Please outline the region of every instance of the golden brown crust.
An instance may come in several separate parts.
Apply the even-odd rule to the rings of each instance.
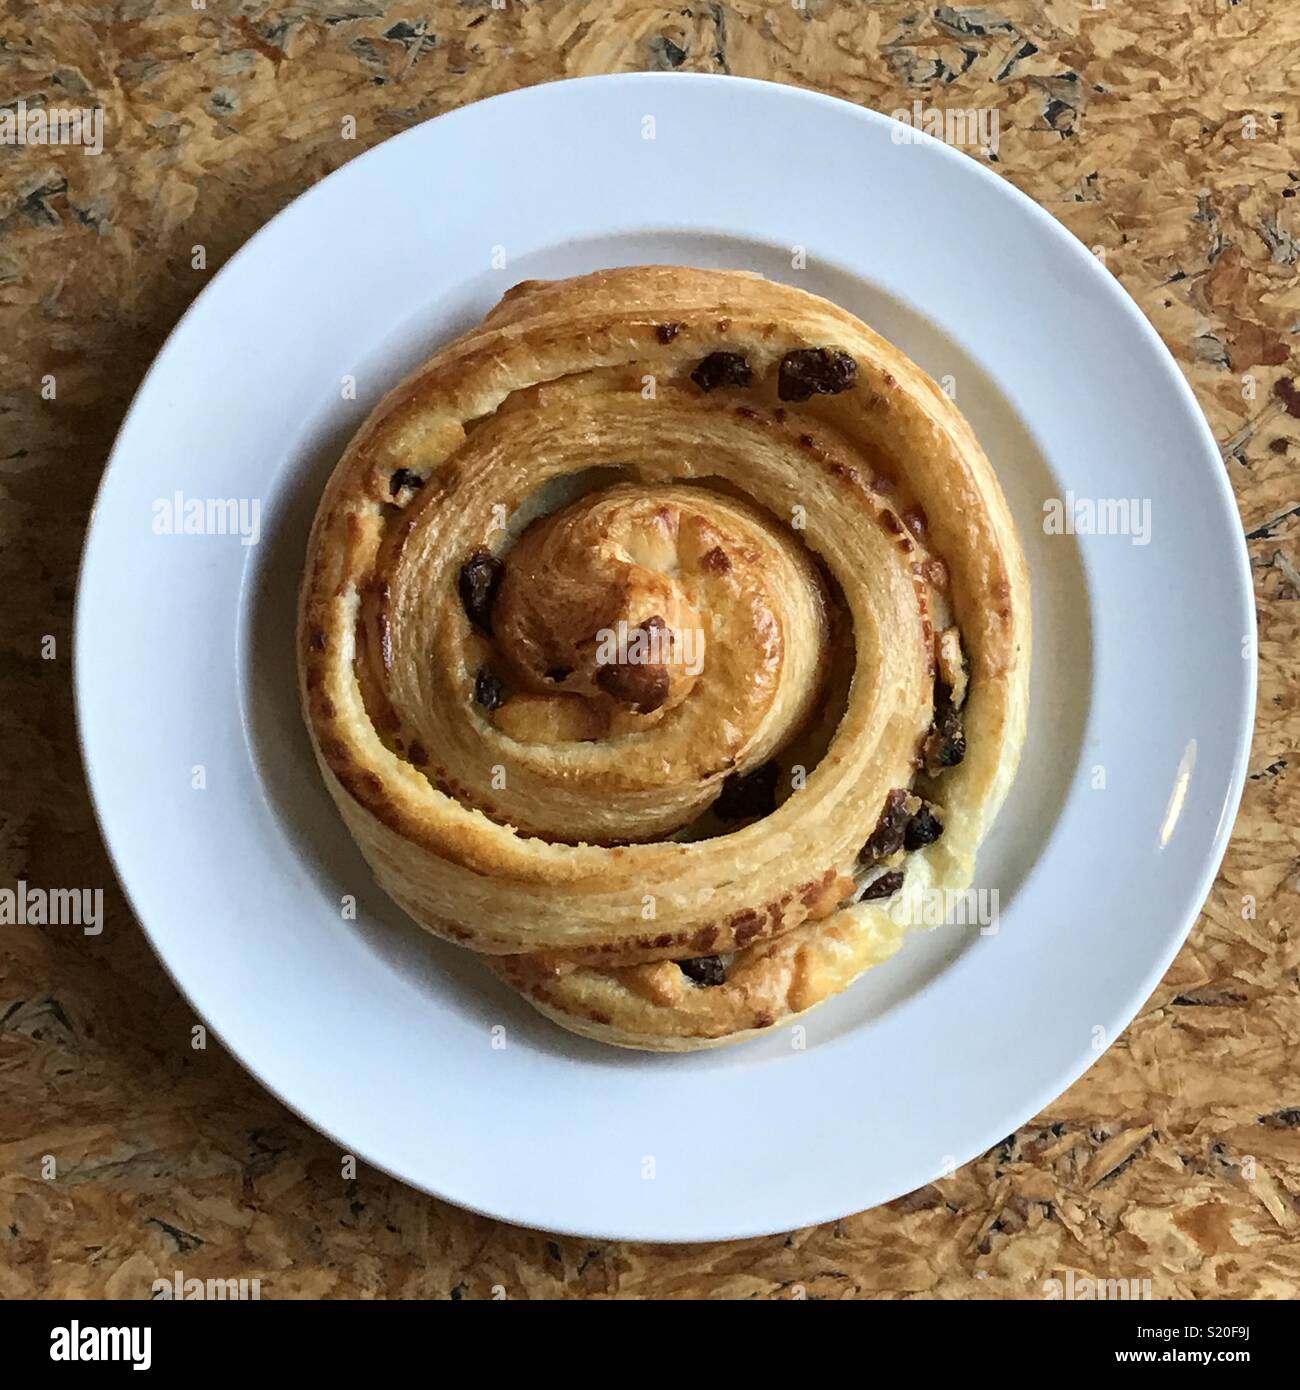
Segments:
[[[385,398],[356,437],[329,482],[314,525],[301,599],[298,653],[304,710],[326,783],[382,885],[421,925],[475,950],[544,1012],[576,1031],[628,1046],[679,1051],[737,1039],[810,1009],[896,949],[917,894],[969,886],[977,845],[1013,777],[1025,723],[1030,606],[1024,560],[994,474],[957,409],[917,367],[850,315],[817,297],[743,273],[645,266],[514,287],[478,328],[447,346]],[[892,906],[854,901],[860,854],[892,789],[910,786],[935,712],[936,673],[951,687],[957,629],[964,663],[965,760],[923,784],[944,825],[942,838],[906,856],[904,889]],[[828,711],[836,644],[851,626],[848,687],[825,753],[769,815],[700,839],[700,819],[723,790],[777,756],[786,788],[797,738]],[[673,961],[727,956],[724,984],[695,984]],[[831,351],[830,393],[798,397],[801,373],[826,371]],[[610,659],[604,643],[616,631],[638,652]]]

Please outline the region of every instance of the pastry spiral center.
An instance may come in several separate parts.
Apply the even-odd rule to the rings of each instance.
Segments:
[[[690,578],[700,561],[703,522],[653,494],[617,491],[617,495],[597,494],[533,524],[511,552],[494,610],[494,631],[507,678],[532,693],[578,696],[598,704],[613,726],[639,715],[638,724],[661,717],[687,699],[704,670],[707,639],[699,607],[699,586]]]
[[[808,720],[826,671],[828,629],[827,600],[818,568],[791,528],[751,504],[708,486],[642,481],[598,489],[535,521],[496,557],[466,541],[443,546],[461,559],[457,584],[429,578],[418,523],[406,536],[410,564],[396,563],[385,603],[391,615],[391,664],[381,672],[374,664],[383,634],[368,645],[376,684],[403,718],[395,736],[418,744],[424,774],[497,819],[531,834],[608,842],[654,838],[687,826],[716,799],[727,776],[746,773],[772,756]],[[438,632],[419,621],[433,606],[410,598],[436,583],[454,604],[463,664],[431,666],[420,654],[441,647]],[[464,512],[439,512],[454,523]]]

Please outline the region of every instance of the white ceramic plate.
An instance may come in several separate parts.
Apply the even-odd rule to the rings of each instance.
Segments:
[[[937,142],[897,143],[889,119],[807,91],[748,81],[674,74],[597,78],[530,88],[450,114],[370,150],[299,199],[238,252],[180,322],[141,388],[119,436],[93,516],[78,596],[76,683],[86,763],[105,838],[139,919],[193,1007],[266,1086],[346,1149],[418,1187],[491,1215],[555,1231],[656,1240],[722,1239],[818,1223],[904,1194],[988,1149],[1063,1091],[1128,1024],[1176,953],[1213,879],[1238,804],[1253,708],[1253,615],[1242,531],[1213,439],[1172,358],[1110,274],[1047,214],[972,159]],[[955,927],[916,933],[899,956],[806,1020],[806,1047],[787,1030],[738,1048],[684,1057],[643,1056],[581,1041],[547,1024],[464,954],[425,937],[378,891],[319,780],[297,709],[292,641],[294,597],[312,511],[344,442],[385,389],[441,342],[471,325],[517,280],[648,261],[751,268],[829,296],[868,321],[955,391],[1000,475],[1025,540],[1033,582],[1035,641],[1031,726],[1018,781],[981,858],[979,886],[999,892],[997,933]],[[1044,501],[1071,492],[1077,499],[1132,499],[1149,506],[1150,536],[1045,534]],[[260,537],[156,534],[156,502],[231,498],[260,503]],[[357,896],[357,920],[342,917],[342,895]]]

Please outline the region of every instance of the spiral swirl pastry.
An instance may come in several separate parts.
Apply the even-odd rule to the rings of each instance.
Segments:
[[[811,1009],[896,950],[929,896],[968,888],[978,844],[1013,779],[1025,726],[1030,635],[1028,581],[1020,546],[993,471],[955,405],[913,364],[854,317],[819,297],[745,273],[645,266],[513,287],[480,326],[442,349],[380,402],[335,469],[315,518],[301,597],[297,655],[304,711],[326,784],[383,889],[423,928],[471,950],[557,1024],[612,1044],[684,1051],[745,1038]]]

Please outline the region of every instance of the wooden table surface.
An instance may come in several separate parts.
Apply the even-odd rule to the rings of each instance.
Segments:
[[[103,885],[108,921],[97,939],[67,928],[0,925],[0,1295],[147,1295],[157,1277],[260,1278],[263,1297],[330,1296],[509,1297],[1041,1297],[1049,1278],[1150,1278],[1155,1297],[1295,1297],[1300,1279],[1300,831],[1297,827],[1300,629],[1300,371],[1300,11],[1291,0],[1015,0],[978,8],[881,0],[733,0],[660,6],[633,0],[300,0],[296,2],[4,0],[0,5],[0,101],[105,107],[104,155],[43,146],[0,151],[0,885]],[[669,68],[760,77],[820,89],[868,107],[994,108],[1000,116],[999,170],[1103,256],[1178,358],[1217,435],[1250,544],[1259,614],[1260,710],[1243,807],[1220,878],[1184,950],[1138,1019],[1083,1079],[1024,1128],[952,1178],[869,1213],[784,1236],[702,1247],[652,1247],[548,1237],[460,1212],[364,1167],[345,1182],[336,1149],[272,1098],[217,1046],[191,1050],[192,1015],[149,950],[114,881],[84,789],[70,692],[72,607],[79,545],[104,460],[129,399],[166,333],[213,272],[265,220],[324,175],[391,134],[483,95],[570,75]]]

